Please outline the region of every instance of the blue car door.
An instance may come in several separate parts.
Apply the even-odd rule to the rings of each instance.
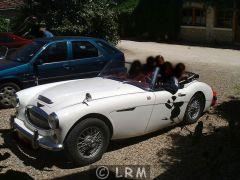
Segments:
[[[41,84],[49,83],[59,81],[71,79],[70,74],[71,69],[70,66],[68,58],[68,47],[67,42],[57,42],[49,45],[37,58],[35,62],[37,65],[35,68],[35,72],[36,76],[38,79],[38,83]]]
[[[82,41],[78,40],[80,41],[72,41],[72,54],[71,61],[70,61],[72,77],[75,78],[83,78],[94,77],[98,75],[104,67],[108,61],[109,59],[104,56],[90,41]]]

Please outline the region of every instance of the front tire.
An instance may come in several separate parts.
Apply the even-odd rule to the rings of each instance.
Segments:
[[[204,109],[205,101],[204,95],[203,95],[199,93],[198,93],[194,95],[191,99],[187,107],[185,114],[185,116],[184,120],[186,124],[193,124],[197,122],[202,115]]]
[[[0,85],[0,107],[3,108],[7,109],[8,108],[12,108],[13,106],[12,101],[13,103],[13,98],[15,98],[15,96],[16,92],[20,91],[20,87],[17,84],[13,83],[2,83],[4,84]]]
[[[101,159],[103,155],[106,151],[107,150],[110,139],[110,131],[107,125],[101,120],[94,118],[89,118],[82,121],[75,126],[70,132],[65,141],[64,146],[66,151],[66,155],[71,159],[69,160],[73,161],[76,165],[81,166],[88,165],[97,161]]]

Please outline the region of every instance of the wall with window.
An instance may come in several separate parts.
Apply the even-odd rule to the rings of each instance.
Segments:
[[[206,26],[206,12],[205,8],[199,8],[191,7],[187,7],[189,8],[184,8],[182,11],[182,25],[191,26]]]
[[[225,9],[218,7],[208,7],[202,3],[184,3],[182,11],[182,23],[179,37],[181,40],[200,43],[233,43],[234,39],[233,25],[234,13],[232,8]]]

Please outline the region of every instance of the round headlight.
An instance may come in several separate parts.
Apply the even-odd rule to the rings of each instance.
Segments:
[[[49,115],[48,120],[49,126],[53,129],[58,129],[59,127],[59,120],[56,114],[57,113],[53,113]]]

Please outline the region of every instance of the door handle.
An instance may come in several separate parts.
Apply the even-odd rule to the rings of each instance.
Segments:
[[[182,97],[186,96],[186,94],[178,93],[179,98],[180,97]]]

